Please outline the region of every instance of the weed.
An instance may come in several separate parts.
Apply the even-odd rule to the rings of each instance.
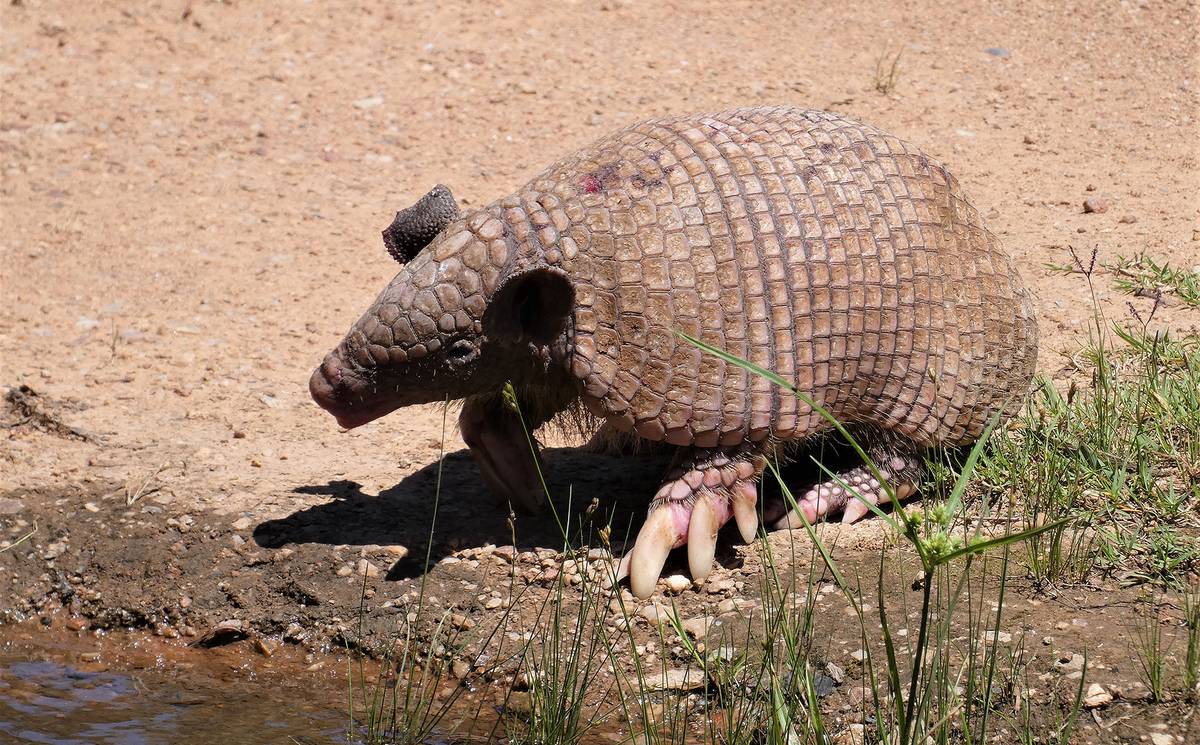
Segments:
[[[895,91],[900,75],[899,63],[902,55],[902,49],[893,53],[881,52],[875,61],[873,81],[874,89],[881,94],[888,95]]]
[[[1163,606],[1162,599],[1156,596],[1149,600],[1149,608],[1140,620],[1136,629],[1134,645],[1138,663],[1154,702],[1164,701],[1166,690],[1166,648],[1164,644],[1162,632],[1162,614]]]
[[[1184,304],[1195,307],[1200,307],[1200,269],[1179,269],[1171,267],[1168,262],[1160,263],[1143,253],[1130,258],[1118,256],[1115,262],[1105,266],[1116,275],[1115,284],[1120,290],[1137,296],[1160,297],[1165,293],[1173,294]]]
[[[1200,694],[1200,582],[1193,585],[1182,594],[1187,646],[1183,673],[1185,694],[1193,698]]]

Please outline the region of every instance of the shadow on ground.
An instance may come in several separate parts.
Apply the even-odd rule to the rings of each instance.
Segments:
[[[374,545],[407,547],[410,553],[389,570],[389,580],[419,575],[425,565],[425,552],[433,528],[430,564],[461,548],[493,544],[514,546],[521,550],[563,547],[563,531],[558,522],[568,525],[573,540],[584,530],[612,524],[614,544],[621,544],[630,530],[636,530],[668,464],[669,455],[613,456],[583,453],[569,447],[546,450],[548,487],[553,499],[553,511],[548,504],[539,515],[518,514],[513,527],[508,523],[509,511],[486,490],[468,450],[447,454],[441,469],[442,482],[434,525],[439,463],[434,461],[375,496],[364,493],[357,482],[342,480],[296,487],[295,493],[329,495],[329,501],[296,512],[284,518],[265,521],[254,530],[254,540],[263,548],[278,548],[287,544]],[[598,505],[589,524],[585,512],[595,499]]]

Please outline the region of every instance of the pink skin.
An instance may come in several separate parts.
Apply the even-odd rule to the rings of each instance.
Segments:
[[[629,576],[631,588],[636,596],[644,599],[651,594],[670,550],[688,545],[688,560],[694,581],[701,582],[711,572],[717,531],[735,517],[744,540],[752,541],[759,525],[754,506],[757,500],[757,483],[763,464],[761,457],[740,453],[729,458],[719,453],[686,468],[676,468],[655,496],[649,515],[632,548],[619,565],[618,578]],[[893,498],[904,499],[917,491],[913,480],[920,467],[920,460],[914,456],[893,455],[879,458],[879,476],[893,484],[892,493],[885,489],[877,476],[865,466],[849,469],[838,476],[850,489],[833,479],[817,484],[800,496],[795,509],[772,523],[774,529],[796,529],[842,511],[842,523],[856,522],[870,511],[869,505],[884,505]]]

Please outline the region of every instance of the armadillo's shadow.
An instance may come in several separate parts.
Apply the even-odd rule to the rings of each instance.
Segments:
[[[448,454],[441,465],[440,499],[438,490],[439,462],[430,463],[374,497],[362,492],[358,483],[344,480],[296,487],[296,493],[329,495],[328,501],[258,525],[253,536],[259,546],[276,549],[288,544],[364,545],[403,546],[409,549],[407,556],[393,565],[386,576],[393,580],[422,575],[425,569],[456,550],[488,544],[515,545],[520,550],[539,548],[561,549],[563,542],[563,526],[568,526],[573,544],[581,535],[607,524],[613,525],[612,540],[619,545],[641,525],[650,499],[669,463],[669,455],[612,456],[581,452],[567,447],[546,450],[548,488],[555,506],[535,515],[516,515],[515,530],[509,523],[508,505],[502,505],[483,487],[477,467],[466,450]],[[588,508],[595,500],[598,505],[589,517]]]

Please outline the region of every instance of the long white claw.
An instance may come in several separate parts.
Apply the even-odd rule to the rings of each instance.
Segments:
[[[731,507],[736,524],[743,539],[746,543],[751,543],[755,540],[759,524],[758,515],[756,508],[756,496],[746,496],[740,489],[734,492],[731,502]]]
[[[801,511],[810,512],[815,515],[819,508],[819,503],[807,500],[802,500],[797,503],[797,508],[790,511],[773,524],[773,529],[778,530],[790,530],[803,529],[806,521],[811,524],[816,522],[815,518],[806,520],[806,517],[800,514]],[[805,510],[806,506],[810,509]]]
[[[865,516],[870,510],[868,506],[858,497],[851,495],[843,511],[842,524],[850,524],[856,522]]]
[[[620,561],[617,570],[614,581],[619,582],[623,579],[629,576],[630,561],[632,556],[632,552],[625,554]]]
[[[675,542],[672,513],[669,508],[660,508],[651,512],[640,531],[630,554],[629,573],[631,591],[637,598],[644,600],[652,595],[668,555]]]
[[[696,502],[691,513],[688,532],[688,555],[689,569],[694,582],[701,582],[710,574],[714,561],[718,532],[721,526],[707,499],[702,496]]]

